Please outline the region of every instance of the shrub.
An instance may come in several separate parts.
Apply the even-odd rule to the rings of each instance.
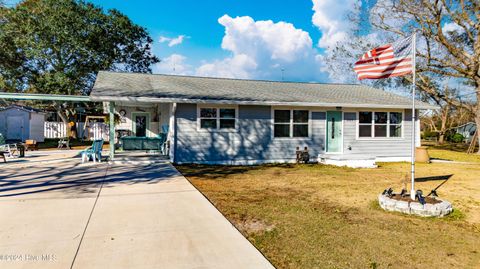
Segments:
[[[464,138],[465,137],[461,134],[457,133],[455,134],[451,137],[451,141],[455,143],[459,143],[463,142]]]
[[[422,132],[421,137],[422,139],[426,139],[434,137],[438,137],[438,133],[433,131],[426,130]]]

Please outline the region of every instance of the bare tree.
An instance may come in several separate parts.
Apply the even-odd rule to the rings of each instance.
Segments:
[[[434,111],[433,113],[423,116],[421,120],[422,120],[423,125],[427,126],[429,130],[438,134],[438,144],[443,144],[445,141],[445,137],[448,132],[467,122],[471,121],[471,113],[462,107],[452,106],[450,100],[457,99],[456,91],[449,89],[448,84],[446,84],[444,88],[444,97],[440,99],[428,95],[428,93],[424,93],[429,98],[438,105],[440,106],[440,110]]]
[[[408,36],[414,31],[420,35],[420,46],[416,53],[419,60],[417,66],[418,76],[417,87],[436,99],[444,101],[453,106],[467,110],[474,115],[476,125],[480,127],[480,106],[478,102],[480,98],[480,42],[479,38],[480,24],[480,2],[476,0],[462,0],[458,1],[448,0],[378,0],[375,7],[371,9],[371,23],[375,29],[401,36]],[[456,98],[449,98],[432,83],[432,74],[456,79],[460,83],[470,85],[472,89],[472,97],[466,101]],[[410,76],[405,79],[411,80]]]

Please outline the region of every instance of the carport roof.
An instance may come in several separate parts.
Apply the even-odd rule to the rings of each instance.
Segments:
[[[152,74],[128,73],[100,71],[98,75],[93,89],[90,96],[92,101],[125,101],[154,102],[201,103],[272,105],[312,106],[343,107],[386,108],[411,108],[411,99],[395,94],[360,84],[333,84],[311,83],[287,82],[218,78]],[[417,100],[416,104],[418,109],[435,109],[438,107]]]

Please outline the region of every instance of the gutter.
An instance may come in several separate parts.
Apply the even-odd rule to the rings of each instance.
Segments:
[[[141,97],[111,96],[90,96],[91,101],[105,102],[106,101],[134,102],[157,103],[183,103],[206,104],[222,104],[251,105],[278,106],[309,106],[332,107],[362,108],[388,108],[411,109],[411,105],[397,105],[375,104],[363,104],[341,103],[311,102],[290,102],[268,101],[253,101],[231,100],[200,99],[176,98]],[[428,109],[435,110],[441,108],[438,106],[428,104],[421,102],[423,103],[417,103],[417,109],[427,110]]]

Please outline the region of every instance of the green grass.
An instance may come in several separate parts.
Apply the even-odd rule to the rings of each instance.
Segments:
[[[384,163],[377,169],[356,169],[319,165],[272,165],[244,167],[186,165],[177,167],[187,178],[211,200],[215,205],[254,245],[260,249],[277,268],[477,268],[480,263],[480,188],[478,180],[480,176],[480,166],[457,164],[417,164],[418,177],[453,175],[438,191],[441,198],[447,199],[453,203],[455,211],[446,218],[424,218],[383,211],[376,202],[377,195],[387,187],[393,187],[397,192],[402,187],[409,168],[408,163]],[[433,189],[444,181],[430,180],[417,183],[417,188],[427,191]]]

